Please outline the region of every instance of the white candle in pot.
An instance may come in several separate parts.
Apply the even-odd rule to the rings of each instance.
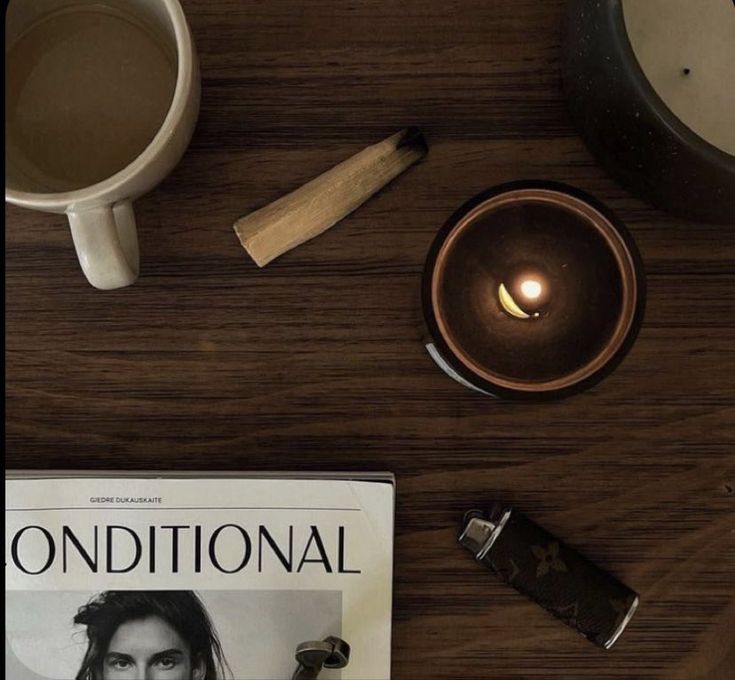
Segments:
[[[562,75],[570,117],[593,154],[619,182],[659,207],[684,218],[730,224],[735,223],[735,2],[728,0],[568,0],[563,42]]]
[[[628,35],[634,53],[643,71],[659,97],[684,124],[708,142],[726,152],[735,155],[735,3],[731,0],[623,0],[623,14]]]

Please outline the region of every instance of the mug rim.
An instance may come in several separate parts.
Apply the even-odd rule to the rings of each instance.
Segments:
[[[422,280],[422,304],[426,328],[441,357],[460,378],[479,391],[504,399],[542,401],[561,398],[586,390],[611,373],[629,352],[640,330],[645,309],[646,293],[645,278],[641,258],[632,236],[620,219],[607,207],[589,194],[564,183],[547,180],[517,180],[495,186],[471,198],[454,212],[435,236],[426,259]],[[629,269],[632,298],[624,328],[619,329],[617,342],[605,354],[605,360],[601,362],[588,362],[583,368],[589,368],[595,363],[592,370],[577,370],[560,381],[528,382],[500,379],[492,372],[477,369],[444,333],[436,303],[437,265],[445,246],[457,229],[466,223],[466,218],[476,210],[501,197],[516,193],[531,195],[542,193],[551,194],[586,205],[603,220],[618,240],[619,253],[624,253]],[[568,380],[573,374],[575,379]]]
[[[53,211],[66,208],[71,205],[104,199],[106,195],[113,193],[123,187],[127,181],[151,163],[164,149],[172,131],[185,112],[187,98],[192,84],[194,73],[194,52],[193,43],[184,12],[179,0],[161,0],[173,25],[177,56],[177,67],[175,88],[167,113],[153,138],[141,153],[120,170],[99,182],[81,188],[63,192],[52,192],[48,193],[21,191],[5,187],[5,197],[6,201],[19,206],[39,210]]]

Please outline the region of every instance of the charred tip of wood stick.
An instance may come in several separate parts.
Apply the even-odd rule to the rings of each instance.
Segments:
[[[423,132],[417,126],[410,126],[405,131],[395,148],[410,147],[420,151],[424,155],[428,153],[429,147]]]

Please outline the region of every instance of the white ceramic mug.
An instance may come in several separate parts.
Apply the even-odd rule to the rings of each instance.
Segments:
[[[115,289],[135,282],[139,269],[139,249],[132,201],[158,184],[176,165],[189,143],[198,116],[200,93],[198,62],[189,27],[178,0],[11,0],[6,10],[6,201],[24,207],[67,215],[79,262],[90,284],[100,289]]]

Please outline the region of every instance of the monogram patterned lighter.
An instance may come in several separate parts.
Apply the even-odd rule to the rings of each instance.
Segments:
[[[514,509],[497,504],[488,512],[472,510],[465,515],[459,542],[474,554],[477,560],[493,571],[504,581],[537,603],[592,642],[606,649],[611,648],[631,619],[638,605],[638,595],[613,576],[597,566]]]

